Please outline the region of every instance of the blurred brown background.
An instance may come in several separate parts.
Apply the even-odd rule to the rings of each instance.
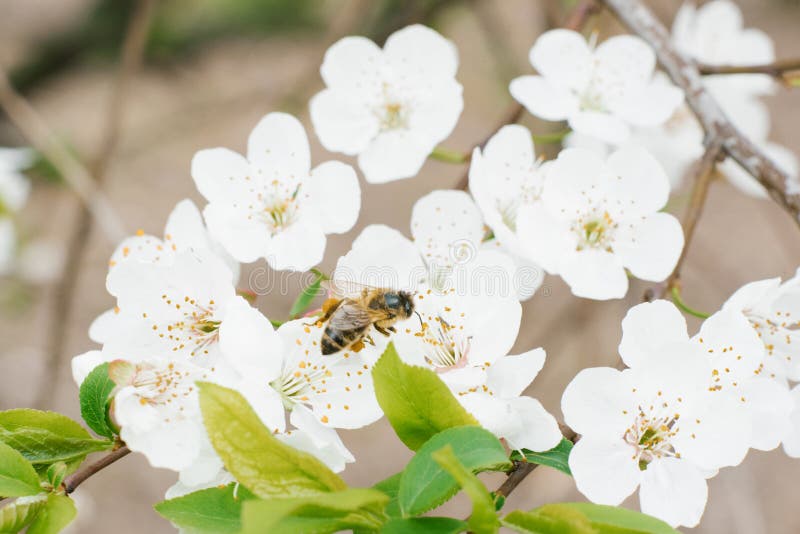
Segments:
[[[558,5],[539,0],[410,1],[163,0],[158,7],[144,66],[131,84],[119,144],[109,167],[106,192],[129,233],[139,228],[158,236],[174,203],[189,196],[203,206],[189,175],[190,157],[201,148],[224,146],[244,152],[247,136],[260,117],[274,109],[296,113],[308,125],[306,100],[322,86],[317,71],[326,47],[345,33],[366,34],[380,40],[390,31],[416,20],[433,26],[456,43],[462,60],[458,78],[464,86],[465,110],[447,146],[466,151],[493,129],[511,101],[506,88],[511,77],[530,71],[526,53],[540,32],[563,15]],[[91,157],[98,149],[121,40],[133,3],[129,0],[3,0],[0,21],[0,63],[11,72],[15,82],[74,152]],[[77,392],[69,373],[69,357],[94,347],[86,335],[91,320],[113,304],[104,289],[105,268],[113,246],[97,228],[90,234],[70,312],[57,318],[50,316],[60,267],[57,254],[44,254],[32,262],[57,278],[35,284],[13,276],[1,281],[0,409],[32,406],[46,389],[46,407],[78,417]],[[713,312],[740,284],[760,278],[791,275],[800,263],[800,234],[791,220],[770,201],[748,198],[722,181],[713,187],[684,271],[684,297],[694,307]],[[578,370],[591,365],[615,365],[621,320],[627,308],[639,302],[647,285],[635,282],[625,300],[604,303],[576,299],[558,278],[548,277],[539,293],[524,305],[523,323],[516,349],[544,346],[549,360],[530,391],[560,418],[559,394]],[[742,467],[724,470],[710,482],[710,500],[702,523],[693,533],[791,533],[800,531],[799,491],[800,463],[778,451],[750,454]],[[77,493],[80,518],[72,532],[99,533],[173,532],[172,527],[151,509],[175,478],[174,473],[150,468],[142,457],[134,455],[89,480]],[[323,269],[330,270],[365,224],[386,223],[407,233],[413,201],[430,190],[453,187],[465,170],[460,166],[429,162],[417,178],[376,186],[363,185],[363,207],[357,227],[347,235],[330,236]],[[50,251],[63,251],[76,219],[78,203],[68,187],[40,176],[18,221],[23,240],[45,239]],[[399,470],[410,455],[384,420],[366,429],[341,433],[358,460],[343,473],[349,483],[368,485]],[[788,0],[739,0],[748,26],[764,29],[775,39],[778,58],[800,56],[800,3]],[[581,499],[570,478],[545,467],[534,472],[513,495],[506,506],[531,508],[546,502]],[[800,154],[800,91],[781,90],[767,101],[773,116],[772,139]],[[54,321],[65,323],[67,336],[55,373],[45,370],[47,336]],[[299,289],[299,277],[291,278],[291,294],[261,296],[258,304],[269,316],[284,317]],[[0,147],[24,143],[13,127],[0,119]],[[665,21],[670,21],[680,2],[660,0],[654,6]],[[314,164],[337,157],[324,151],[310,132]],[[619,29],[606,15],[591,23],[605,36]],[[526,117],[522,121],[538,134],[559,128]],[[444,511],[465,515],[465,503],[457,498]],[[682,211],[686,196],[678,195],[674,211]],[[503,477],[487,477],[492,487]]]

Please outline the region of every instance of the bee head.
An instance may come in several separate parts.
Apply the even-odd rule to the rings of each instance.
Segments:
[[[406,291],[399,291],[396,293],[388,293],[385,295],[385,299],[387,307],[394,310],[404,318],[410,317],[414,312],[413,294]]]

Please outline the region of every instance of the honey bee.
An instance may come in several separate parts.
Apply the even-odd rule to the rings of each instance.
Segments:
[[[316,322],[317,326],[327,323],[321,338],[322,355],[331,355],[348,348],[356,352],[362,350],[365,341],[374,345],[372,338],[368,331],[371,326],[385,337],[396,331],[394,323],[410,318],[415,311],[412,292],[352,284],[357,290],[349,296],[341,292],[340,282],[324,284],[335,295],[324,302],[322,309],[322,315]]]

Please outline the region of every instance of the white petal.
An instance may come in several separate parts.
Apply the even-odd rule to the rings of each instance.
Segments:
[[[575,295],[580,297],[598,300],[604,300],[620,298],[624,297],[628,289],[628,279],[623,266],[619,258],[604,250],[586,249],[569,256],[562,261],[559,273]]]
[[[363,94],[369,94],[377,90],[380,80],[378,74],[383,63],[381,50],[376,44],[367,38],[355,36],[348,36],[334,43],[326,52],[320,71],[323,79],[328,87],[347,92],[353,92]]]
[[[630,424],[631,416],[624,413],[631,404],[631,387],[626,376],[616,369],[605,367],[598,367],[581,370],[566,387],[561,400],[561,407],[566,423],[580,435],[607,439],[622,436]]]
[[[235,389],[243,395],[264,425],[272,432],[276,431],[281,432],[285,429],[285,410],[281,397],[266,381],[258,379],[258,377],[245,377],[236,385]]]
[[[384,183],[396,180],[415,176],[419,171],[436,144],[423,139],[406,130],[391,130],[382,133],[372,140],[368,148],[359,154],[358,163],[368,182],[373,183]]]
[[[761,305],[762,301],[777,289],[781,283],[781,279],[778,277],[748,283],[741,287],[730,296],[723,306],[723,309],[731,309],[737,311],[756,308]]]
[[[791,391],[791,395],[793,403],[793,410],[790,417],[790,423],[785,430],[783,438],[783,447],[786,454],[792,458],[796,458],[800,457],[800,386],[795,386]]]
[[[393,33],[387,39],[383,49],[385,58],[392,68],[402,76],[411,77],[418,80],[424,80],[442,78],[452,78],[456,73],[458,66],[458,54],[455,45],[435,31],[423,25],[415,24],[406,27]]]
[[[618,208],[623,213],[628,215],[637,214],[648,214],[660,210],[666,203],[669,197],[670,187],[669,179],[659,162],[648,152],[642,148],[633,146],[626,146],[615,151],[608,157],[607,164],[609,169],[617,178],[608,182],[608,190],[617,202]]]
[[[524,206],[520,208],[517,221],[517,227],[520,245],[526,257],[540,265],[550,274],[557,274],[563,258],[574,251],[578,238],[570,231],[569,223],[558,219],[540,203],[529,206]]]
[[[417,102],[411,107],[408,119],[408,129],[417,135],[431,143],[437,143],[448,137],[455,127],[463,109],[463,88],[459,83],[453,81],[442,84],[422,100]]]
[[[270,241],[266,258],[269,265],[276,270],[305,271],[318,264],[322,261],[326,244],[325,232],[314,221],[302,218],[274,236]]]
[[[518,355],[511,355],[499,358],[492,364],[487,373],[487,384],[496,394],[507,398],[519,396],[535,378],[543,367],[546,356],[544,349],[537,348]]]
[[[543,33],[537,40],[529,53],[529,58],[532,65],[543,77],[563,90],[581,91],[589,81],[591,75],[593,58],[591,49],[583,36],[579,33],[571,30],[555,29]]]
[[[699,332],[693,339],[707,355],[723,382],[730,381],[735,382],[754,377],[753,373],[759,369],[765,354],[765,347],[758,334],[746,318],[742,314],[732,310],[723,310],[715,313],[704,322]]]
[[[246,179],[251,173],[249,164],[245,158],[235,152],[225,148],[214,148],[199,151],[194,155],[191,165],[191,173],[198,191],[209,201],[233,202],[247,194],[248,184]]]
[[[314,455],[326,464],[333,472],[340,472],[344,470],[347,463],[351,463],[356,460],[342,442],[335,430],[321,424],[306,407],[299,405],[293,408],[290,419],[292,424],[298,428],[289,433],[277,436],[283,441],[294,447]]]
[[[341,90],[326,89],[313,96],[309,103],[311,120],[316,133],[323,147],[329,151],[355,155],[366,149],[372,139],[378,134],[380,127],[378,117],[363,100],[359,99],[354,95]]]
[[[352,167],[337,161],[328,161],[316,167],[305,184],[306,189],[309,195],[308,205],[303,207],[309,209],[325,233],[343,233],[349,231],[355,223],[358,217],[361,205],[361,191],[356,174]]]
[[[629,123],[638,126],[656,126],[664,124],[674,113],[684,101],[684,92],[668,82],[664,81],[659,78],[627,98],[619,106],[616,112]]]
[[[658,212],[641,219],[621,222],[615,238],[614,251],[626,268],[635,276],[640,279],[658,282],[666,279],[672,272],[683,249],[684,243],[684,234],[680,223],[673,215]]]
[[[556,420],[537,400],[527,396],[511,398],[509,402],[516,415],[519,423],[519,430],[513,433],[504,435],[511,449],[519,449],[523,448],[539,452],[547,451],[558,445],[563,437]]]
[[[707,483],[701,472],[694,466],[685,461],[674,458],[667,458],[651,462],[643,473],[640,490],[640,505],[643,512],[663,520],[673,526],[683,526],[692,527],[698,524],[705,508],[708,495]]]
[[[571,115],[568,119],[570,127],[576,132],[597,138],[607,143],[617,145],[624,143],[630,137],[630,128],[624,121],[614,115],[598,111],[581,111]]]
[[[463,255],[462,248],[466,247],[471,258],[476,254],[484,234],[484,226],[480,211],[467,192],[452,190],[441,190],[431,192],[418,200],[413,207],[411,219],[411,232],[415,243],[428,265],[444,266],[457,263]]]
[[[261,376],[266,384],[278,377],[281,372],[283,344],[267,318],[259,311],[251,306],[241,297],[236,297],[229,305],[219,330],[219,342],[222,353],[235,369],[244,376],[252,377]]]
[[[441,316],[452,324],[463,323],[464,331],[469,333],[470,337],[469,362],[475,365],[480,365],[486,362],[493,362],[508,353],[516,340],[521,320],[522,309],[515,296],[499,297],[486,295],[476,296],[456,296],[456,302],[452,307],[452,311],[442,310]],[[459,321],[457,317],[462,312],[465,316]]]
[[[545,120],[552,121],[564,120],[576,113],[578,109],[578,101],[575,96],[554,86],[545,78],[541,76],[527,75],[513,79],[508,87],[512,96],[532,114]]]
[[[629,35],[619,35],[606,40],[597,47],[594,54],[595,67],[592,85],[603,97],[604,102],[613,109],[618,109],[624,106],[629,97],[637,95],[651,80],[656,62],[655,54],[650,46],[641,38]]]
[[[100,314],[90,325],[88,334],[90,339],[96,343],[103,344],[110,340],[118,332],[119,324],[116,318],[118,315],[118,311],[115,307]]]
[[[588,149],[576,148],[569,148],[561,151],[555,161],[550,166],[546,174],[542,201],[553,215],[559,216],[565,220],[572,221],[576,213],[581,213],[593,207],[597,200],[595,193],[598,187],[606,187],[615,179],[615,172],[608,168],[601,154]]]
[[[647,363],[649,359],[657,355],[657,352],[667,346],[689,341],[686,321],[680,312],[671,302],[664,300],[657,300],[652,302],[639,304],[629,309],[622,322],[622,337],[619,347],[619,353],[627,366],[632,367]]]
[[[250,163],[267,183],[273,180],[286,181],[298,180],[306,177],[310,170],[310,157],[308,141],[305,131],[301,123],[294,116],[284,113],[274,112],[268,114],[260,120],[249,136],[247,156]]]
[[[584,436],[573,448],[569,457],[569,465],[578,490],[591,501],[599,504],[618,505],[636,490],[641,477],[633,449],[620,439],[615,441],[599,440],[591,436]]]
[[[766,377],[760,377],[743,382],[740,389],[741,396],[746,399],[745,407],[750,414],[753,427],[753,441],[751,446],[756,449],[765,451],[775,449],[780,443],[786,431],[791,425],[790,419],[794,404],[791,394],[786,386]]]
[[[234,206],[215,203],[210,203],[205,208],[203,212],[211,236],[222,245],[231,256],[242,263],[251,263],[262,257],[266,257],[270,244],[269,230],[265,224],[253,218],[248,217],[248,213]]]

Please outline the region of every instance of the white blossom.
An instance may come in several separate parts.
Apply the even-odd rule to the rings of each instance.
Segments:
[[[621,144],[629,138],[631,126],[656,126],[666,121],[683,100],[683,93],[671,84],[655,83],[653,77],[656,61],[652,49],[640,38],[626,35],[613,37],[595,47],[576,31],[557,29],[543,33],[530,50],[529,59],[539,75],[528,75],[514,79],[510,86],[510,93],[533,114],[545,120],[556,121],[566,120],[574,131],[595,137],[612,144]]]
[[[358,163],[368,182],[381,183],[415,176],[435,146],[452,132],[463,107],[462,88],[455,78],[458,65],[458,55],[455,46],[432,29],[419,25],[411,25],[390,35],[382,49],[369,39],[351,36],[341,39],[329,48],[320,70],[327,87],[310,100],[310,111],[313,124],[322,145],[328,150],[358,156]]]
[[[30,166],[33,161],[33,153],[30,149],[22,148],[0,148],[0,275],[8,274],[14,271],[17,248],[17,235],[12,216],[20,210],[27,200],[30,190],[30,181],[21,171]]]
[[[680,224],[673,216],[658,211],[666,204],[669,192],[669,181],[660,165],[650,154],[640,148],[626,147],[617,150],[605,160],[594,151],[583,149],[564,149],[548,168],[541,195],[541,202],[522,208],[518,216],[518,234],[530,257],[551,274],[559,274],[570,286],[575,295],[599,300],[624,297],[628,287],[626,269],[643,280],[661,281],[671,273],[683,248],[684,240]]]
[[[304,271],[322,261],[326,243],[326,234],[346,232],[355,224],[360,208],[360,189],[354,170],[341,162],[329,161],[311,169],[309,147],[305,132],[298,119],[283,113],[270,113],[261,120],[249,136],[247,158],[225,148],[206,149],[197,153],[192,162],[192,175],[199,191],[209,203],[203,211],[210,234],[238,261],[248,263],[264,257],[273,269]]]

